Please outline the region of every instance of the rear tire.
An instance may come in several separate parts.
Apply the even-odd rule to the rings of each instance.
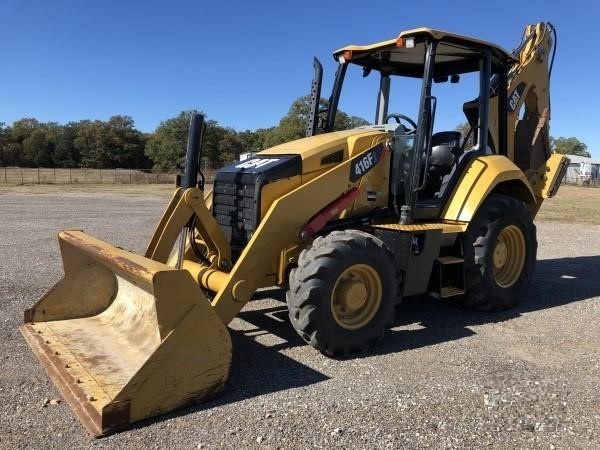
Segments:
[[[289,279],[290,288],[287,294],[287,303],[291,322],[297,332],[306,342],[328,356],[343,356],[366,351],[383,338],[385,329],[390,327],[394,318],[394,307],[398,294],[398,278],[393,255],[381,240],[367,233],[357,230],[333,231],[324,237],[316,238],[312,246],[301,253],[298,262],[298,267],[291,271]]]
[[[524,204],[509,196],[492,193],[484,202],[469,225],[462,239],[466,282],[466,293],[460,301],[464,306],[481,311],[498,311],[512,307],[520,301],[532,278],[535,266],[537,249],[536,229],[531,217]]]

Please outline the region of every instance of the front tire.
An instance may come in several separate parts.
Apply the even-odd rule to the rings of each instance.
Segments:
[[[466,293],[462,299],[462,305],[473,309],[485,311],[498,311],[512,307],[520,301],[532,278],[535,266],[537,249],[536,228],[526,207],[516,199],[505,195],[491,194],[484,202],[474,217],[463,237],[462,243],[465,266],[466,286]]]
[[[398,294],[398,280],[394,257],[382,241],[367,233],[357,230],[333,231],[324,237],[316,238],[312,246],[301,253],[298,262],[298,267],[290,272],[290,288],[286,295],[290,320],[296,331],[306,342],[328,356],[343,356],[366,351],[383,338],[385,329],[392,325],[394,317],[394,308]]]

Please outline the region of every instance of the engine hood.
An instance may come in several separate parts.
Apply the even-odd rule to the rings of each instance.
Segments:
[[[259,152],[255,156],[263,157],[279,155],[298,155],[302,162],[302,173],[304,174],[323,169],[346,160],[358,153],[386,139],[390,135],[382,129],[366,127],[317,135],[288,142]]]

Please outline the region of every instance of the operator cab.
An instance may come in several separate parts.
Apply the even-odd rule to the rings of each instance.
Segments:
[[[343,102],[342,87],[344,80],[351,71],[359,72],[364,79],[375,73],[379,73],[379,83],[376,94],[375,127],[385,125],[390,131],[393,149],[391,166],[390,205],[402,223],[439,218],[463,167],[473,158],[492,151],[502,153],[506,151],[506,90],[490,88],[490,78],[499,80],[498,86],[506,86],[507,68],[515,58],[497,45],[463,36],[426,28],[420,28],[401,33],[398,38],[367,46],[348,46],[333,53],[339,64],[326,116],[322,129],[332,131],[339,102]],[[493,126],[488,125],[490,95],[500,95],[499,108]],[[464,133],[459,132],[455,127],[466,120]],[[453,119],[447,117],[456,109]]]

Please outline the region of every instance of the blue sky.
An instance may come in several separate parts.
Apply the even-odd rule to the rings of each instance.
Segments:
[[[395,37],[401,30],[425,26],[466,34],[497,43],[510,51],[518,42],[525,24],[541,21],[553,22],[558,32],[558,48],[551,85],[552,93],[551,134],[556,137],[574,136],[586,143],[595,158],[600,158],[600,113],[599,57],[595,55],[600,4],[594,1],[518,1],[490,2],[473,1],[387,2],[307,0],[292,3],[281,1],[223,1],[205,2],[190,0],[153,1],[1,0],[0,29],[0,121],[9,124],[25,116],[62,123],[84,119],[108,119],[111,115],[122,114],[132,116],[139,130],[151,132],[162,121],[188,109],[199,109],[222,125],[241,130],[275,126],[295,98],[307,94],[312,76],[312,59],[315,55],[323,62],[325,74],[323,95],[328,96],[335,67],[331,52],[348,44],[366,44]],[[375,107],[373,101],[358,100],[347,107],[371,120]]]

